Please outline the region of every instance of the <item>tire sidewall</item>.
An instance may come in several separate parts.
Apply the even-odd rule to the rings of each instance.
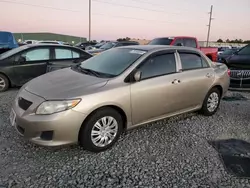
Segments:
[[[5,83],[5,86],[2,90],[0,87],[0,92],[2,92],[6,91],[9,87],[9,82],[7,78],[5,78],[7,77],[2,74],[0,74],[0,78],[2,78],[3,79]]]
[[[82,129],[80,133],[80,144],[86,149],[90,151],[96,152],[100,152],[106,150],[114,145],[119,138],[121,134],[123,127],[123,122],[124,124],[122,117],[117,111],[112,109],[113,108],[105,108],[97,111],[84,123]],[[110,116],[114,118],[117,121],[118,125],[118,130],[116,136],[112,142],[106,146],[104,147],[99,147],[93,144],[92,140],[91,139],[91,132],[94,125],[98,120],[106,116]]]
[[[206,96],[205,100],[204,101],[202,109],[206,115],[210,116],[216,113],[220,105],[221,100],[221,96],[220,91],[216,88],[212,88],[208,93]],[[219,98],[218,104],[215,110],[212,112],[209,111],[207,105],[209,97],[212,93],[215,93],[213,92],[217,93],[217,94]]]

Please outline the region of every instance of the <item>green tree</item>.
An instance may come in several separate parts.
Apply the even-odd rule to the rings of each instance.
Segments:
[[[230,43],[230,40],[228,39],[225,41],[228,43]]]
[[[218,39],[217,42],[222,43],[223,43],[223,40],[222,39]]]

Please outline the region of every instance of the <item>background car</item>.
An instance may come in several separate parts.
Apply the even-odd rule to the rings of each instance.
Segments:
[[[218,55],[222,54],[223,52],[229,49],[231,49],[231,47],[227,46],[229,47],[219,47],[218,50]]]
[[[91,46],[93,46],[97,44],[97,42],[89,41],[91,42],[87,41],[89,42],[81,42],[76,44],[75,47],[77,47],[81,49],[86,50],[86,47]]]
[[[46,41],[38,41],[35,43],[40,44],[57,44],[64,45],[64,42],[60,41],[50,41],[44,40]]]
[[[95,152],[103,151],[111,147],[118,139],[122,131],[136,127],[144,124],[187,112],[198,111],[207,117],[216,113],[221,99],[227,91],[229,84],[229,73],[226,65],[219,63],[213,63],[201,52],[193,48],[156,46],[149,45],[139,46],[140,45],[110,49],[89,59],[77,66],[49,73],[32,80],[21,88],[13,104],[10,117],[11,123],[19,133],[32,142],[40,145],[51,146],[79,143],[87,150]]]
[[[240,49],[236,48],[230,48],[232,49],[228,49],[224,51],[220,54],[218,56],[218,62],[225,63],[226,59],[232,55]]]
[[[152,41],[147,44],[150,45],[168,45],[181,46],[185,46],[195,48],[200,50],[211,60],[215,62],[216,60],[217,62],[217,56],[218,48],[214,47],[200,47],[197,39],[198,38],[186,36],[175,36],[173,37],[168,37],[156,38],[152,40]]]
[[[32,44],[30,45],[25,45],[6,52],[0,55],[0,91],[5,91],[11,86],[20,86],[24,84],[30,80],[36,77],[51,71],[71,66],[81,62],[93,56],[92,55],[78,48],[67,46],[52,44]]]
[[[225,63],[231,71],[230,87],[231,89],[244,90],[250,90],[250,44],[249,44],[233,54],[233,55],[226,59]]]
[[[103,45],[98,49],[89,50],[86,52],[92,53],[90,54],[96,55],[104,51],[108,50],[112,48],[124,46],[139,45],[139,43],[134,41],[116,41],[112,42],[108,42]]]
[[[17,48],[18,46],[18,44],[14,36],[11,32],[1,31],[0,32],[0,54],[12,49]]]

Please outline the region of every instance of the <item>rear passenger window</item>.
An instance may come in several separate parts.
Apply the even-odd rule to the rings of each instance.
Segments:
[[[73,51],[70,49],[56,48],[55,51],[55,58],[58,59],[67,59],[80,58],[80,54],[78,52],[74,51]]]
[[[180,53],[180,57],[182,65],[182,70],[189,70],[203,68],[208,67],[208,66],[204,59],[202,59],[202,57],[197,54],[185,53]]]
[[[163,54],[165,55],[160,55],[152,58],[146,61],[139,69],[142,73],[141,79],[145,79],[160,76],[168,74],[175,73],[176,71],[176,63],[174,54]]]

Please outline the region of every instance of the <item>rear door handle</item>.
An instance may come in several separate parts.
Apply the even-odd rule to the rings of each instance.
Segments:
[[[172,84],[177,84],[181,82],[180,80],[176,79],[175,78],[172,82]]]

